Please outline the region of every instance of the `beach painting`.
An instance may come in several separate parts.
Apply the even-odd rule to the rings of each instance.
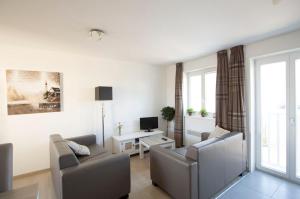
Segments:
[[[6,73],[7,89],[8,115],[27,114],[39,113],[52,112],[61,112],[61,74],[58,72],[46,72],[36,71],[14,70],[7,70]]]

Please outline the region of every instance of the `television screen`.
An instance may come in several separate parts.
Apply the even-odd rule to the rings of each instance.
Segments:
[[[141,130],[145,130],[149,132],[153,129],[157,129],[158,127],[158,117],[146,117],[144,118],[140,118],[140,128]]]

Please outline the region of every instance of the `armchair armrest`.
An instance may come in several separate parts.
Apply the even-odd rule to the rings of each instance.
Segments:
[[[150,167],[151,177],[153,184],[156,184],[170,194],[172,198],[179,199],[194,199],[198,198],[198,185],[197,162],[186,158],[185,156],[180,155],[173,151],[168,149],[163,148],[159,146],[155,146],[150,148]]]
[[[124,154],[120,154],[116,155],[112,155],[108,157],[88,161],[81,164],[75,167],[73,167],[62,170],[62,174],[63,198],[70,198],[74,199],[87,198],[91,199],[104,198],[118,198],[122,196],[127,195],[130,191],[130,160],[128,155]],[[113,190],[112,187],[117,187]]]
[[[67,140],[73,141],[79,144],[87,146],[91,145],[96,144],[96,136],[95,134],[92,134],[88,135],[81,136],[69,138]]]

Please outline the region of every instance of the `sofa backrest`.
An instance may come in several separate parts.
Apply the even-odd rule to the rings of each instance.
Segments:
[[[71,138],[66,139],[72,141],[73,141],[79,144],[87,146],[94,145],[96,144],[96,135],[94,134],[89,134],[87,135],[79,136]]]
[[[198,162],[198,174],[199,198],[210,198],[219,191],[223,188],[240,174],[242,173],[243,167],[243,148],[242,144],[243,140],[243,137],[241,133],[230,133],[217,138],[212,138],[202,142],[193,145],[187,148],[186,158],[187,157],[194,160]]]
[[[190,159],[197,161],[198,159],[198,154],[199,150],[206,147],[207,146],[220,140],[221,139],[216,138],[212,138],[207,140],[206,140],[192,145],[187,148],[185,156]]]

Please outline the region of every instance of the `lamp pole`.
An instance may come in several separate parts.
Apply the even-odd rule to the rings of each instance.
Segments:
[[[103,148],[105,148],[105,138],[104,133],[105,135],[104,126],[104,120],[105,116],[104,109],[104,103],[102,103],[102,138]]]
[[[103,101],[112,100],[113,98],[112,87],[100,86],[99,86],[95,88],[95,100],[98,101],[102,101],[102,108],[101,107],[102,113],[101,112],[102,119],[102,140],[103,148],[105,148],[105,123],[104,125],[105,119],[105,110],[104,103]]]

